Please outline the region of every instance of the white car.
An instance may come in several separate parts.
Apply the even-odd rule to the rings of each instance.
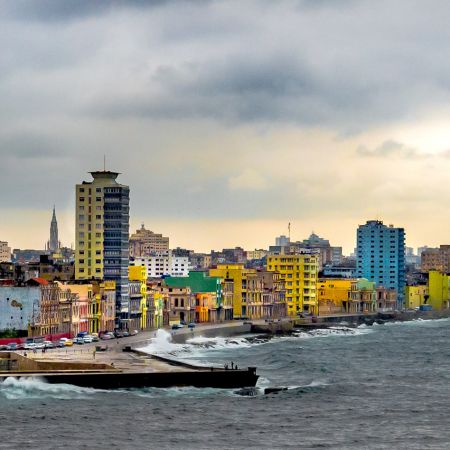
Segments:
[[[37,349],[37,344],[35,343],[27,343],[26,345],[25,343],[24,349],[27,350],[32,350]]]
[[[89,335],[85,335],[83,339],[84,343],[92,343],[93,341],[93,336]]]
[[[53,348],[54,348],[54,346],[53,342],[49,341],[44,341],[44,343],[43,343],[46,349]]]
[[[65,347],[65,342],[69,339],[67,338],[63,337],[65,338],[60,338],[60,339],[57,346],[60,347]]]

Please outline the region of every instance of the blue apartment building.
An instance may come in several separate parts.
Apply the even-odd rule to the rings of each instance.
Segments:
[[[389,289],[396,289],[398,296],[397,307],[402,308],[404,304],[405,278],[405,233],[404,228],[397,228],[392,225],[386,226],[382,221],[376,220],[370,220],[364,225],[359,226],[357,232],[357,260],[356,273],[358,278],[365,278],[376,283],[377,286],[382,286]]]

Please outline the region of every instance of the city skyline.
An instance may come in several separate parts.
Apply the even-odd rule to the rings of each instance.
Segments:
[[[254,222],[250,221],[236,224],[237,228],[228,233],[217,234],[212,242],[216,242],[216,246],[204,247],[197,247],[190,243],[200,242],[197,238],[201,237],[201,233],[197,236],[190,233],[198,231],[196,222],[192,222],[187,230],[180,227],[178,223],[172,224],[163,220],[152,221],[155,226],[146,225],[146,228],[154,232],[169,235],[171,244],[169,248],[187,248],[199,252],[207,252],[224,248],[241,247],[248,250],[267,248],[271,245],[275,245],[275,238],[282,235],[288,236],[290,224],[292,232],[291,237],[292,242],[305,240],[312,232],[330,241],[331,246],[342,246],[345,256],[353,253],[356,248],[356,235],[358,226],[362,225],[368,220],[380,220],[386,225],[393,225],[405,228],[406,240],[406,247],[411,247],[416,251],[420,246],[437,247],[443,243],[436,239],[432,240],[428,238],[427,242],[412,244],[408,243],[408,229],[401,224],[396,224],[379,217],[364,219],[346,234],[353,234],[353,242],[351,237],[347,240],[351,245],[342,244],[347,241],[342,236],[334,238],[333,226],[327,227],[323,224],[319,224],[320,228],[312,225],[309,229],[305,227],[301,230],[296,229],[295,223],[287,223],[284,230],[277,227],[284,224],[272,221],[270,227],[263,231],[275,230],[275,234],[267,237],[267,241],[257,245],[242,245],[243,238],[242,225],[246,228],[248,235],[254,234]],[[63,236],[67,235],[69,239],[61,239],[61,245],[75,248],[75,216],[74,211],[58,212],[58,222],[61,236],[61,228]],[[39,238],[32,237],[30,241],[27,236],[20,235],[20,239],[26,242],[36,243],[36,245],[15,245],[13,241],[8,241],[11,248],[30,249],[43,249]],[[140,228],[145,221],[139,221],[130,214],[130,235]],[[321,229],[329,229],[330,233],[321,233]],[[48,237],[48,223],[47,229],[42,231]],[[176,236],[178,232],[185,240]],[[166,231],[170,228],[174,233]],[[132,193],[130,202],[132,205]],[[70,230],[74,230],[71,235]],[[254,240],[250,242],[260,242]]]

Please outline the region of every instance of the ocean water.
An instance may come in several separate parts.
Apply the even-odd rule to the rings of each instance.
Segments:
[[[197,389],[148,389],[124,391],[103,391],[63,385],[49,385],[39,381],[25,381],[10,379],[0,385],[0,448],[29,449],[110,449],[206,449],[277,448],[384,449],[450,449],[450,319],[396,323],[351,329],[343,327],[269,339],[249,335],[235,338],[193,338],[185,344],[172,344],[168,333],[161,332],[145,350],[204,365],[234,363],[241,367],[257,365],[260,379],[254,396],[246,396],[236,390]],[[270,386],[288,387],[286,391],[268,395],[263,395],[263,388]]]

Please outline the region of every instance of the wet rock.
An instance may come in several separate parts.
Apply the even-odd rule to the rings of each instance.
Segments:
[[[235,394],[243,396],[256,396],[258,393],[257,389],[253,387],[248,387],[250,388],[242,388],[236,391],[234,391]]]
[[[264,389],[264,394],[266,395],[274,393],[277,393],[281,391],[286,391],[289,389],[286,387],[269,387]]]

